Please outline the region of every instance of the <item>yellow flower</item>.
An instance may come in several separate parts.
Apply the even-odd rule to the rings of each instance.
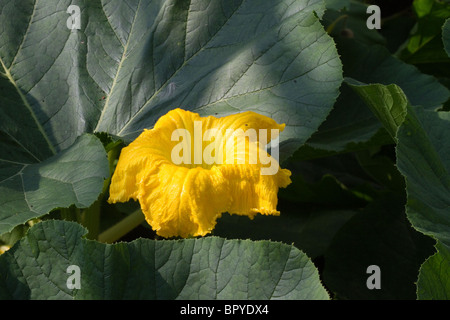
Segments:
[[[0,248],[0,255],[4,253],[5,252],[10,249],[10,246],[6,245],[1,245]]]
[[[280,169],[273,152],[270,156],[266,151],[266,144],[272,140],[278,138],[278,132],[283,130],[284,126],[265,116],[252,112],[245,112],[220,118],[212,117],[200,117],[198,114],[176,108],[160,118],[152,130],[146,130],[135,140],[122,150],[110,186],[110,203],[125,202],[131,199],[138,200],[147,221],[160,236],[166,237],[179,236],[183,237],[196,236],[203,236],[211,232],[222,213],[227,212],[231,214],[246,215],[252,218],[258,213],[269,215],[280,215],[276,209],[278,188],[291,184],[289,169]]]

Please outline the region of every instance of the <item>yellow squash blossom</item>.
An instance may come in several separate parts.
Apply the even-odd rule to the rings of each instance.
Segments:
[[[0,255],[4,253],[5,252],[10,249],[10,246],[6,245],[1,245],[0,248]]]
[[[278,160],[266,152],[266,144],[278,136],[278,132],[284,130],[284,124],[280,125],[270,118],[250,111],[219,118],[211,116],[201,118],[198,114],[176,108],[160,118],[152,130],[144,130],[138,138],[122,150],[110,186],[110,203],[125,202],[131,199],[138,200],[146,220],[159,235],[165,237],[179,236],[183,237],[196,236],[203,236],[211,232],[222,213],[227,212],[231,214],[246,215],[252,218],[258,213],[269,215],[280,215],[276,209],[278,189],[291,183],[289,170],[279,168]]]

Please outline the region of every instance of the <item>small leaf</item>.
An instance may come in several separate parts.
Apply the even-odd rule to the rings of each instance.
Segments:
[[[357,82],[352,79],[348,78],[347,82],[361,97],[380,121],[394,140],[398,129],[405,117],[407,112],[407,107],[409,104],[408,100],[401,89],[396,85],[385,85],[377,84],[365,85]]]
[[[417,297],[421,300],[450,300],[450,274],[448,271],[450,268],[450,248],[442,243],[438,242],[436,246],[438,250],[434,255],[427,259],[421,267],[417,285]]]
[[[450,15],[450,4],[446,1],[424,0],[414,1],[413,6],[415,12],[417,16],[417,23],[408,41],[404,50],[400,52],[400,57],[405,61],[412,64],[430,64],[440,63],[448,68],[450,61],[442,45],[441,36],[442,27],[445,21]]]
[[[79,208],[89,207],[98,197],[103,187],[103,182],[109,175],[108,163],[103,146],[97,138],[88,134],[79,137],[71,147],[39,163],[12,163],[6,160],[0,160],[3,178],[0,182],[0,234],[11,231],[15,226],[22,224],[33,218],[41,217],[56,208],[74,205]]]
[[[446,21],[442,27],[442,38],[444,46],[445,49],[448,56],[450,57],[450,18],[446,20]]]

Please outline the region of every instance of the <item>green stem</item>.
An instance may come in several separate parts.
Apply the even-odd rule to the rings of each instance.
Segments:
[[[122,220],[108,229],[101,233],[98,237],[98,242],[108,243],[112,243],[116,241],[138,226],[145,221],[145,217],[141,210],[138,209]]]
[[[73,205],[67,208],[61,208],[60,211],[61,217],[63,220],[70,221],[77,221],[77,217],[80,210]]]
[[[92,239],[96,239],[99,232],[100,213],[100,209],[102,197],[97,200],[88,208],[82,209],[78,208],[73,205],[68,208],[60,208],[60,214],[62,219],[68,221],[74,221],[79,223],[85,227],[89,231],[85,238]]]
[[[332,34],[331,33],[339,21],[347,19],[349,16],[346,14],[340,16],[327,27],[326,31],[328,34]]]
[[[92,240],[97,238],[99,232],[100,222],[100,212],[101,204],[103,196],[99,196],[101,197],[93,203],[90,207],[83,210],[81,212],[77,218],[78,222],[80,223],[88,229],[88,233],[85,237]]]

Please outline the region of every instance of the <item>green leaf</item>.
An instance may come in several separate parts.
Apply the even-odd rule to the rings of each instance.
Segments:
[[[437,112],[426,110],[420,107],[410,107],[403,123],[399,128],[397,135],[398,142],[397,151],[397,165],[401,173],[405,176],[408,196],[407,209],[408,217],[416,229],[439,240],[446,245],[450,245],[450,163],[449,159],[450,151],[450,144],[447,138],[450,134],[450,114],[446,112]]]
[[[390,85],[375,84],[367,85],[362,84],[348,77],[347,82],[361,97],[380,121],[393,139],[395,139],[398,128],[405,118],[407,111],[407,107],[409,103],[401,88],[394,84]]]
[[[440,37],[442,26],[446,19],[450,17],[450,4],[445,1],[427,0],[415,0],[413,4],[414,10],[418,18],[417,25],[407,44],[406,48],[402,53],[402,58],[411,63],[420,63],[435,62],[442,59],[446,60],[447,57],[442,53],[442,42],[440,41]],[[437,46],[430,46],[431,43],[436,40]]]
[[[78,137],[85,133],[105,133],[128,142],[136,137],[145,128],[151,128],[160,116],[177,107],[208,115],[222,116],[248,110],[259,112],[287,125],[280,139],[280,159],[284,159],[308,139],[330,112],[342,81],[342,67],[333,41],[326,33],[319,21],[325,10],[323,0],[276,1],[248,0],[224,1],[220,0],[168,1],[135,0],[85,1],[53,0],[39,1],[25,0],[18,3],[3,0],[0,4],[0,19],[6,22],[0,32],[0,153],[1,164],[0,176],[6,191],[4,200],[14,194],[15,201],[0,201],[0,216],[9,229],[31,217],[41,215],[57,207],[73,204],[85,206],[98,195],[91,186],[79,191],[90,200],[75,198],[70,188],[52,188],[51,194],[63,202],[41,200],[30,208],[25,197],[41,195],[49,189],[36,190],[39,175],[29,175],[32,190],[19,191],[21,185],[19,172],[24,173],[43,161],[50,166],[51,157],[70,148]],[[81,14],[80,29],[69,29],[67,24],[73,18],[67,10],[70,5],[79,6]],[[83,170],[95,172],[104,177],[99,164]],[[68,169],[75,177],[78,167]]]
[[[0,298],[16,299],[329,299],[328,295],[320,282],[317,270],[307,256],[293,246],[269,241],[227,240],[215,237],[210,237],[199,239],[157,241],[145,239],[139,239],[132,242],[108,245],[84,239],[85,230],[78,224],[71,222],[48,220],[35,225],[22,240],[0,257]],[[80,269],[80,289],[69,289],[66,284],[70,275],[66,269],[72,265],[77,265]]]
[[[53,209],[61,207],[68,207],[73,204],[80,208],[87,208],[95,201],[102,190],[104,180],[109,175],[107,158],[103,146],[98,139],[91,135],[86,134],[79,137],[71,147],[39,163],[24,163],[0,159],[1,170],[0,185],[0,234],[11,231],[14,227],[31,219],[43,216]]]
[[[326,8],[329,9],[337,10],[341,10],[350,6],[350,0],[325,0],[326,4]]]
[[[145,128],[150,128],[159,117],[176,107],[192,110],[201,114],[222,116],[246,110],[251,110],[268,115],[287,126],[281,138],[283,152],[289,153],[303,143],[317,128],[329,112],[338,94],[338,89],[342,80],[341,64],[332,39],[326,34],[317,17],[323,16],[324,6],[321,0],[277,1],[242,0],[230,1],[174,1],[122,0],[81,2],[49,0],[44,2],[24,1],[15,6],[3,1],[0,10],[4,21],[17,16],[14,27],[7,27],[0,35],[0,58],[5,76],[10,84],[10,90],[20,94],[10,102],[22,113],[30,114],[39,134],[35,139],[48,144],[57,150],[66,148],[83,132],[103,131],[131,140]],[[81,30],[68,30],[65,22],[70,16],[66,11],[69,4],[81,6]],[[17,39],[11,42],[5,39]]]
[[[351,85],[363,98],[397,142],[397,167],[405,178],[407,195],[406,211],[409,220],[414,228],[439,240],[437,247],[439,251],[422,265],[417,286],[417,295],[419,299],[447,299],[450,293],[449,280],[446,272],[442,272],[449,263],[448,254],[448,246],[450,242],[450,221],[449,216],[450,200],[450,161],[448,161],[450,152],[450,143],[444,138],[450,134],[450,117],[448,112],[439,112],[411,106],[402,90],[395,85],[385,86],[378,84],[364,86],[360,85]]]
[[[314,152],[306,150],[312,158],[316,152],[319,156],[321,151],[336,152],[345,152],[379,146],[392,143],[392,139],[386,135],[380,122],[357,93],[348,86],[350,78],[357,81],[361,84],[370,84],[377,83],[385,85],[394,84],[401,88],[411,105],[420,105],[430,110],[440,108],[450,96],[450,91],[433,77],[422,73],[415,67],[399,60],[390,54],[384,47],[376,45],[372,46],[367,46],[350,39],[337,39],[337,45],[344,65],[345,85],[341,87],[341,94],[327,119],[312,136],[307,142],[307,146],[313,148]],[[302,153],[305,148],[301,148],[298,153]],[[373,99],[380,99],[374,95]]]
[[[438,251],[425,262],[421,267],[417,285],[417,297],[421,300],[450,300],[450,275],[448,271],[450,268],[450,248],[442,243],[438,242],[436,246]]]
[[[414,227],[428,235],[432,235],[445,244],[450,243],[450,219],[448,214],[450,205],[450,164],[448,160],[450,149],[450,145],[445,138],[450,132],[449,127],[450,115],[446,112],[438,112],[420,107],[411,106],[403,91],[395,85],[384,86],[379,84],[366,85],[368,86],[351,85],[364,99],[386,128],[397,141],[397,165],[399,170],[406,179],[406,187],[408,199],[407,204],[407,215]]]
[[[398,170],[396,166],[395,159],[393,156],[380,154],[371,155],[369,151],[357,152],[357,159],[359,164],[368,175],[381,186],[394,193],[403,195],[405,191],[405,183],[404,178]],[[389,148],[392,153],[394,148]]]
[[[421,263],[433,252],[433,240],[414,230],[406,218],[403,199],[387,194],[352,217],[338,232],[334,237],[325,255],[325,268],[323,274],[324,284],[335,294],[337,299],[403,299],[416,299],[416,289],[415,284]],[[367,285],[368,278],[372,275],[367,270],[370,265],[378,266],[380,271],[380,289],[370,289]]]
[[[412,105],[420,105],[427,109],[435,109],[441,106],[450,96],[450,91],[437,81],[435,77],[422,73],[415,67],[405,63],[389,53],[384,47],[377,45],[369,46],[359,44],[350,40],[344,40],[338,43],[338,47],[340,51],[345,68],[344,73],[347,78],[352,78],[360,82],[367,84],[371,84],[378,83],[386,85],[395,84],[401,88]]]
[[[431,0],[415,0],[413,5],[417,18],[417,23],[413,29],[404,49],[399,52],[399,57],[406,62],[415,65],[425,72],[436,76],[447,77],[449,72],[445,71],[450,68],[450,59],[445,50],[442,41],[442,27],[446,19],[450,18],[450,3],[447,1]]]

